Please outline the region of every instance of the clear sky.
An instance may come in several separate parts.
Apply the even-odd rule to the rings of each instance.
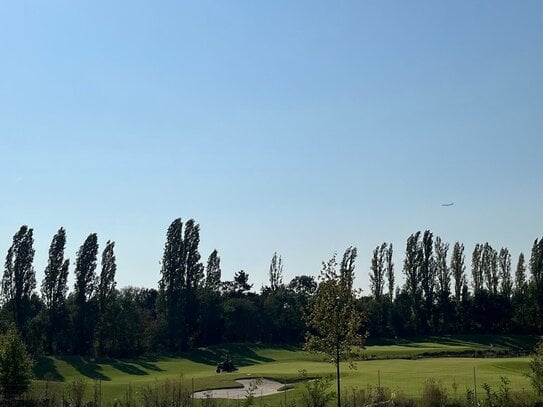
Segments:
[[[372,248],[384,241],[395,244],[396,275],[400,274],[406,238],[415,231],[429,228],[451,244],[458,240],[466,243],[468,264],[475,242],[510,247],[515,260],[521,250],[528,254],[534,239],[543,235],[543,2],[537,1],[242,1],[17,1],[0,2],[0,256],[4,256],[17,229],[24,223],[35,229],[36,272],[40,282],[52,236],[61,225],[68,231],[67,256],[73,260],[87,234],[97,232],[102,249],[108,239],[116,241],[118,285],[156,286],[167,226],[174,218],[195,219],[201,226],[201,252],[204,262],[214,247],[220,251],[224,279],[231,279],[235,271],[245,269],[257,289],[266,281],[269,262],[275,250],[285,259],[285,281],[299,274],[318,274],[321,262],[350,245],[358,246],[357,284],[366,290]]]

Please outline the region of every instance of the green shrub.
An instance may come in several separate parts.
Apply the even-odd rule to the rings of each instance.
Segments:
[[[543,336],[539,341],[535,348],[534,356],[530,364],[530,369],[531,371],[528,375],[531,383],[538,395],[543,395]]]
[[[15,328],[9,328],[7,332],[0,336],[0,393],[7,399],[12,399],[21,395],[28,390],[31,382],[32,374],[32,360],[20,336]]]
[[[336,397],[335,392],[328,392],[333,380],[331,376],[326,376],[324,378],[309,380],[304,383],[304,392],[302,393],[301,402],[302,407],[326,407],[326,405]]]
[[[161,383],[157,382],[154,386],[147,386],[142,389],[140,397],[142,407],[187,407],[191,406],[192,398],[191,392],[185,384],[181,380],[175,381],[167,379]]]
[[[448,400],[446,389],[438,382],[433,379],[428,379],[424,384],[422,391],[421,406],[424,407],[442,407],[447,405],[447,398]]]

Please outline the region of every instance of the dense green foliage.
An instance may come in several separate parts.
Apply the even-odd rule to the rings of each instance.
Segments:
[[[270,282],[255,293],[248,272],[237,270],[232,281],[223,281],[219,254],[216,249],[209,255],[205,269],[199,252],[200,230],[196,221],[177,219],[168,227],[161,266],[161,277],[157,288],[117,287],[115,281],[117,269],[113,242],[105,242],[98,271],[98,236],[93,233],[84,240],[72,264],[64,253],[67,234],[61,227],[52,240],[41,286],[41,296],[36,291],[34,267],[33,229],[23,225],[16,234],[6,256],[0,299],[0,329],[14,323],[32,353],[67,354],[126,357],[149,352],[178,351],[230,341],[278,343],[302,343],[307,329],[305,317],[316,297],[320,284],[314,276],[298,275],[289,282],[284,281],[284,264],[280,255],[274,252],[269,269]],[[357,292],[353,300],[357,309],[364,313],[366,322],[357,333],[382,338],[453,334],[541,334],[543,329],[543,239],[536,239],[527,260],[521,253],[515,266],[507,248],[495,249],[487,243],[476,245],[470,257],[460,241],[451,246],[429,231],[415,233],[408,237],[402,269],[396,271],[392,259],[392,244],[380,243],[369,257],[367,272],[357,267],[357,274],[370,273],[371,292],[363,296]],[[74,272],[74,288],[68,293],[68,272]],[[398,273],[403,273],[403,284],[397,287]],[[465,259],[471,257],[471,266]]]
[[[356,297],[353,291],[354,265],[357,254],[355,248],[348,248],[345,253],[338,273],[335,256],[323,264],[321,275],[321,281],[311,304],[307,319],[308,331],[306,339],[306,350],[323,352],[336,367],[337,389],[337,405],[341,407],[340,362],[347,359],[352,359],[353,350],[363,346],[364,338],[360,333],[362,326],[363,316],[356,306]]]
[[[534,388],[539,395],[543,395],[543,337],[536,346],[533,359],[530,364],[530,372],[528,375]]]
[[[12,245],[10,247],[6,256],[5,267],[2,283],[2,290],[3,302],[7,311],[12,317],[13,321],[18,329],[26,336],[29,328],[28,325],[32,315],[32,306],[31,301],[34,289],[36,288],[35,272],[33,268],[34,251],[33,246],[33,230],[24,224],[14,236]]]
[[[10,328],[6,333],[0,336],[0,394],[5,398],[10,399],[20,395],[27,391],[29,387],[32,374],[32,361],[21,338],[15,328]]]

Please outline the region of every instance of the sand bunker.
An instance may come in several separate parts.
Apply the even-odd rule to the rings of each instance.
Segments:
[[[194,393],[194,398],[200,399],[208,397],[213,398],[236,399],[244,399],[247,395],[247,391],[253,382],[257,381],[256,387],[253,394],[256,397],[264,396],[274,394],[278,392],[280,388],[284,386],[282,383],[272,380],[266,379],[253,379],[239,379],[235,381],[241,384],[244,388],[237,388],[219,389],[200,391]]]

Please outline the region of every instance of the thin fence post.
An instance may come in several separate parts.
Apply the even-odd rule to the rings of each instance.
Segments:
[[[477,389],[476,371],[475,365],[473,368],[474,387],[474,392],[475,400],[476,404],[478,404]]]
[[[287,382],[285,377],[284,379],[284,406],[286,407],[287,405]]]

